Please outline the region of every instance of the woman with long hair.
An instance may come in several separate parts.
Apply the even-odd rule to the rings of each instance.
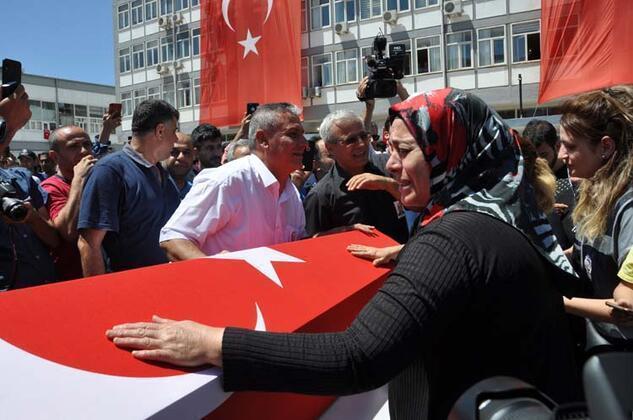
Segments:
[[[578,397],[572,349],[560,294],[555,288],[556,280],[573,272],[537,203],[536,192],[528,177],[539,177],[539,169],[523,157],[518,138],[482,100],[473,95],[453,89],[442,89],[410,98],[390,108],[390,156],[387,168],[398,182],[402,201],[407,207],[423,209],[422,225],[401,251],[394,271],[346,331],[308,335],[259,332],[236,328],[214,328],[187,321],[176,322],[156,317],[153,322],[118,325],[106,333],[117,346],[133,350],[135,358],[187,365],[212,364],[223,367],[223,389],[282,391],[322,394],[349,394],[371,389],[390,381],[389,398],[391,418],[445,418],[455,400],[469,387],[483,378],[498,375],[513,375],[533,384],[561,403]]]
[[[633,321],[633,317],[622,310],[612,309],[604,304],[615,295],[618,304],[633,308],[633,286],[625,281],[620,282],[617,274],[633,244],[633,88],[629,86],[617,86],[580,95],[563,104],[560,130],[561,144],[559,155],[567,164],[571,177],[582,178],[579,190],[579,198],[573,213],[577,241],[572,257],[580,271],[591,283],[594,299],[575,298],[565,300],[567,311],[599,321],[599,330],[609,338],[633,338],[633,329],[609,324]]]

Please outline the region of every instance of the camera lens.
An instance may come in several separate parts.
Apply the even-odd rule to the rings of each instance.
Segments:
[[[17,199],[13,198],[4,197],[1,204],[2,212],[9,218],[14,221],[18,222],[23,220],[27,215],[28,210],[22,201]]]

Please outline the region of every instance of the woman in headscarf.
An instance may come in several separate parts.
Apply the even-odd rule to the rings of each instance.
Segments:
[[[286,334],[259,332],[236,328],[214,328],[187,321],[179,322],[155,318],[153,323],[122,324],[106,332],[116,345],[133,350],[134,357],[189,366],[207,364],[222,366],[225,391],[258,390],[327,394],[349,394],[375,388],[388,381],[391,418],[445,418],[453,403],[466,388],[486,377],[510,374],[533,384],[560,402],[576,398],[577,383],[561,296],[553,287],[554,279],[572,271],[537,204],[534,188],[527,180],[535,166],[527,166],[517,139],[495,112],[476,96],[450,88],[414,96],[390,109],[390,158],[387,167],[399,183],[404,204],[425,210],[423,225],[401,251],[395,268],[383,286],[344,332],[317,334]]]

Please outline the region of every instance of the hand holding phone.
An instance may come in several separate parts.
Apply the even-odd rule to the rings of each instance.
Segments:
[[[2,60],[2,99],[8,97],[14,93],[15,91],[21,84],[22,67],[20,62],[15,60],[7,59]]]
[[[632,317],[633,319],[633,309],[619,305],[612,301],[606,301],[605,304],[621,315],[624,315],[628,317]]]
[[[122,104],[120,103],[110,103],[108,109],[108,114],[112,117],[118,114],[119,115],[121,114],[122,108]]]
[[[246,111],[247,115],[250,115],[254,113],[257,109],[259,105],[258,103],[247,103]]]

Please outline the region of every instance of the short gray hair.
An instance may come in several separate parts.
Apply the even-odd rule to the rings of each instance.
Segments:
[[[269,132],[277,127],[279,123],[279,115],[285,113],[289,113],[297,117],[301,116],[301,110],[295,105],[288,103],[270,103],[259,106],[252,116],[249,125],[248,142],[250,150],[254,150],[256,145],[255,136],[258,130],[261,130]]]
[[[240,147],[246,147],[250,149],[249,139],[241,139],[230,143],[227,147],[227,153],[226,162],[229,162],[235,159],[235,150]]]
[[[355,113],[351,111],[347,110],[339,110],[330,113],[325,117],[320,125],[319,130],[320,137],[327,143],[334,143],[339,139],[332,137],[332,126],[338,121],[344,120],[345,121],[357,121],[364,126],[362,118]]]

